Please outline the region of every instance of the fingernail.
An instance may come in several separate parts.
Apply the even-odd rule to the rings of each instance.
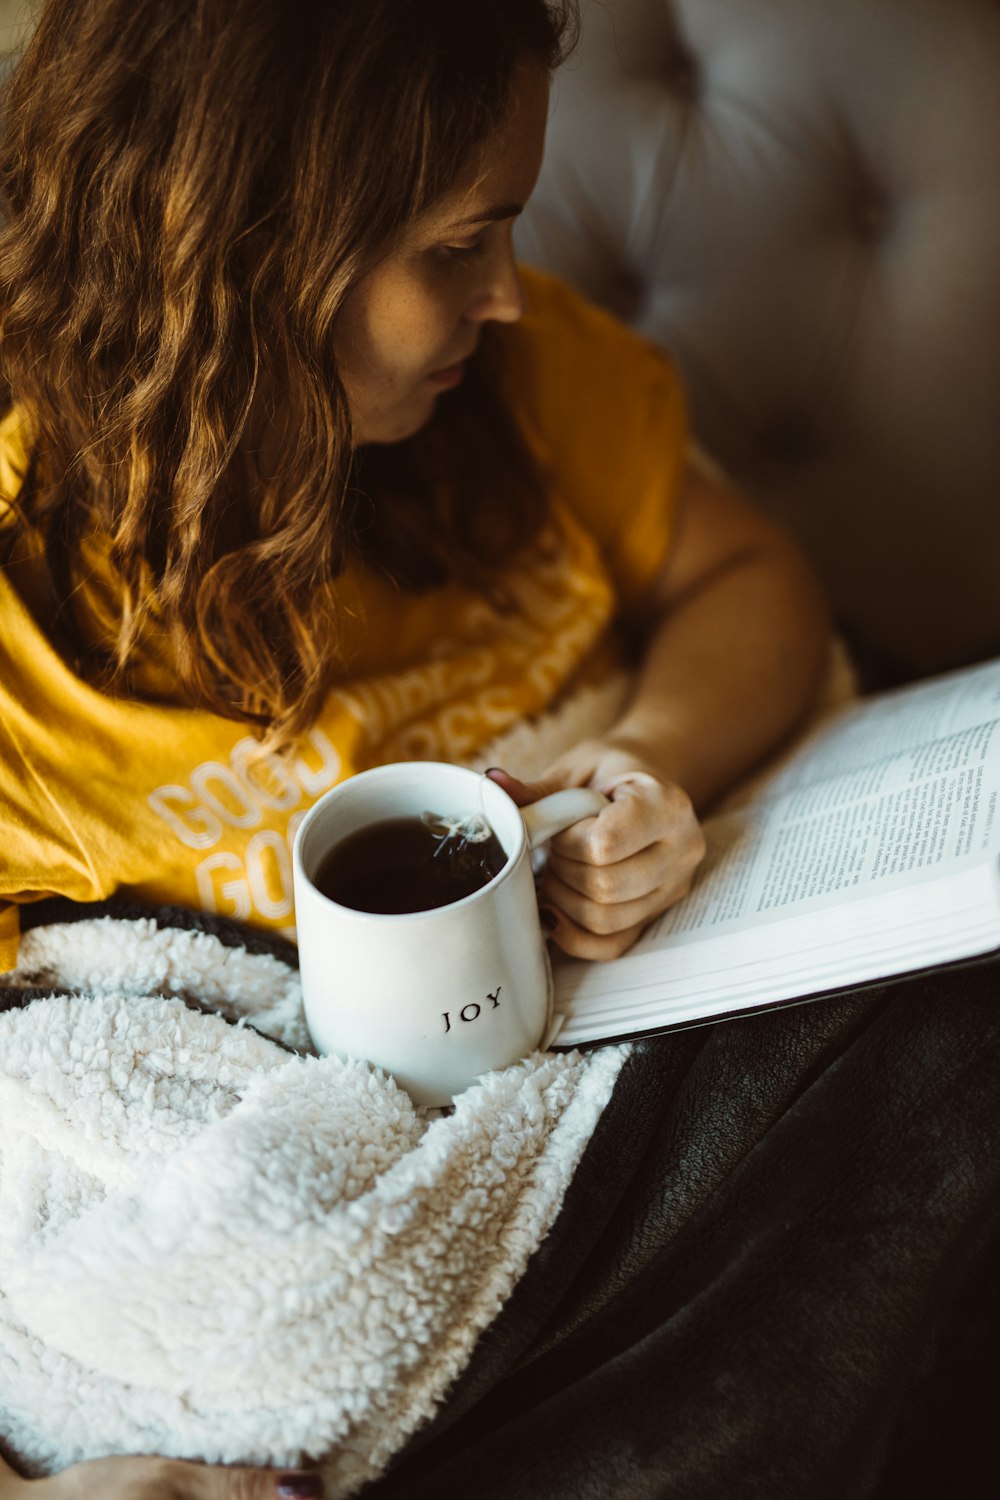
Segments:
[[[324,1482],[318,1474],[308,1472],[280,1474],[276,1482],[276,1493],[283,1500],[320,1500],[324,1493]]]
[[[540,919],[544,927],[551,931],[556,930],[559,924],[556,912],[550,906],[542,906],[540,909]]]
[[[486,769],[484,774],[487,776],[492,776],[495,774],[505,774],[502,768],[498,767],[491,767]]]

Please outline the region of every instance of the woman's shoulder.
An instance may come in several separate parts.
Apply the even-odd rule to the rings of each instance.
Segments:
[[[609,426],[628,431],[648,419],[651,407],[663,411],[671,407],[684,408],[679,375],[667,354],[563,281],[533,267],[521,267],[526,309],[521,320],[502,329],[508,396],[533,426],[538,425],[547,434],[557,435],[567,423],[578,434],[594,423],[596,432],[606,433]]]
[[[688,443],[687,410],[680,380],[669,356],[557,278],[529,269],[522,270],[526,309],[520,322],[503,328],[507,348],[503,370],[507,399],[558,493],[601,548],[623,600],[638,596],[651,580],[668,546],[685,467]]]
[[[568,359],[581,360],[588,366],[599,366],[606,358],[635,378],[641,379],[664,374],[677,378],[668,354],[605,309],[590,300],[567,282],[534,266],[520,266],[526,308],[522,320],[505,330],[513,357],[558,367]]]
[[[651,344],[613,314],[592,300],[563,278],[530,264],[520,263],[518,267],[525,298],[525,315],[515,327],[530,332],[537,326],[561,326],[568,332],[588,333],[594,337],[604,338],[654,351]]]

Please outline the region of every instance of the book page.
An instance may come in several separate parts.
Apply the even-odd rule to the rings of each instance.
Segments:
[[[782,760],[776,772],[755,783],[755,800],[782,795],[791,788],[879,762],[900,752],[1000,719],[1000,661],[993,661],[858,701],[840,708]]]
[[[628,954],[609,965],[562,962],[555,970],[557,1004],[565,1019],[557,1044],[569,1046],[717,1017],[993,951],[1000,943],[1000,671],[1000,661],[842,709],[704,826],[709,850],[691,893],[650,927]]]
[[[556,1045],[563,1047],[705,1021],[779,1003],[811,997],[1000,950],[1000,895],[995,868],[979,863],[959,873],[931,880],[903,893],[881,889],[863,904],[843,905],[816,918],[801,913],[749,931],[729,931],[689,944],[672,942],[642,957],[631,952],[611,965],[566,962],[555,967],[556,1003],[563,1020]]]
[[[818,912],[868,897],[873,892],[901,888],[993,859],[1000,848],[1000,716],[872,761],[857,755],[858,765],[820,779],[783,774],[783,791],[706,822],[709,851],[692,893],[653,925],[631,952],[637,954],[721,932],[751,929],[802,911]]]

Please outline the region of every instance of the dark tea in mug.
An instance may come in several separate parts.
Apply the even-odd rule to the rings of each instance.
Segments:
[[[353,910],[381,914],[403,914],[434,909],[462,900],[490,882],[507,864],[507,855],[492,829],[479,817],[452,821],[427,813],[422,817],[398,817],[373,823],[345,837],[321,859],[312,882],[328,898]]]

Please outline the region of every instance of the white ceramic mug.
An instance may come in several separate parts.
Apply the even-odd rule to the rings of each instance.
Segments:
[[[541,1044],[549,1029],[552,998],[551,972],[538,914],[530,852],[549,838],[607,805],[603,795],[586,788],[563,790],[521,810],[495,782],[473,771],[440,762],[400,762],[360,773],[323,795],[303,819],[293,845],[293,874],[302,987],[307,1025],[318,1052],[368,1059],[392,1074],[418,1104],[444,1105],[482,1074],[520,1059]],[[420,817],[425,811],[455,819],[479,812],[488,820],[508,859],[498,874],[470,896],[430,910],[388,915],[355,910],[331,900],[312,884],[326,855],[347,837],[365,827],[388,819]]]

